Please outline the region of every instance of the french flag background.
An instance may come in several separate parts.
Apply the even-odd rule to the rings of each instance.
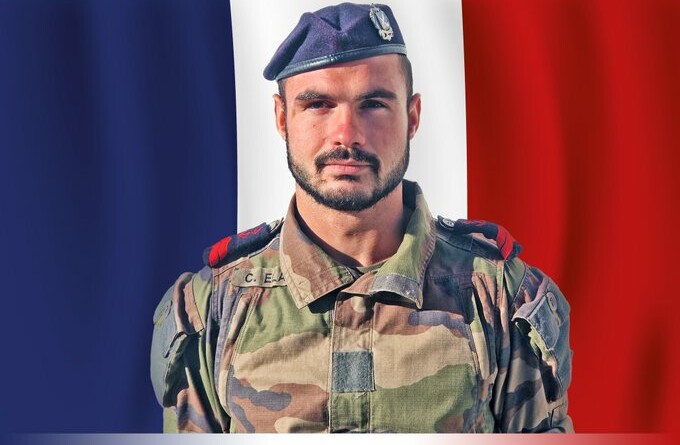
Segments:
[[[162,415],[153,395],[148,373],[153,309],[180,272],[200,269],[202,249],[225,236],[283,215],[294,186],[286,170],[284,144],[275,133],[271,98],[276,84],[262,80],[261,70],[301,13],[329,4],[317,1],[171,0],[0,0],[0,200],[1,304],[0,421],[3,432],[160,432]],[[523,246],[522,258],[552,276],[571,303],[573,370],[569,410],[578,433],[677,432],[680,395],[680,64],[680,0],[387,0],[399,21],[414,65],[415,89],[423,94],[422,127],[412,144],[413,163],[406,176],[422,184],[432,211],[452,218],[487,219],[504,225]]]

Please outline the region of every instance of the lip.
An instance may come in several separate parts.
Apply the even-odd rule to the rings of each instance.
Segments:
[[[371,168],[371,165],[366,163],[346,162],[333,162],[331,163],[324,164],[324,168],[329,170],[334,173],[345,174],[355,174]]]
[[[329,169],[332,171],[337,172],[348,174],[349,173],[357,173],[362,171],[368,168],[371,168],[371,164],[369,164],[362,162],[352,162],[354,161],[347,162],[343,162],[333,161],[326,164],[324,164],[324,168]]]

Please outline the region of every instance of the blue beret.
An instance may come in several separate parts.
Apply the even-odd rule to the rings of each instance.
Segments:
[[[312,13],[304,13],[294,29],[279,47],[264,71],[264,77],[268,80],[278,80],[297,74],[344,62],[386,54],[406,54],[405,43],[391,9],[385,5],[363,5],[348,3],[343,3],[338,5],[326,7]]]

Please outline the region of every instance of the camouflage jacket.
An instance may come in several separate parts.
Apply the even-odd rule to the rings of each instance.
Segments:
[[[268,224],[220,241],[207,254],[208,265],[197,274],[183,274],[164,296],[154,315],[154,336],[151,355],[152,382],[159,401],[164,408],[164,430],[170,432],[551,432],[574,431],[567,410],[567,389],[571,376],[571,351],[569,347],[569,305],[551,279],[486,238],[462,222],[463,234],[450,219],[432,219],[417,184],[404,182],[405,203],[414,209],[399,250],[378,268],[361,273],[334,260],[304,234],[296,220],[293,201],[284,223]]]

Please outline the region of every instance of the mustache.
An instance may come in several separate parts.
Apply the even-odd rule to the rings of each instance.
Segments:
[[[377,156],[358,148],[350,148],[343,146],[339,146],[330,151],[318,155],[315,159],[315,165],[319,173],[324,165],[330,161],[344,161],[351,160],[369,164],[376,173],[380,167],[380,161]]]

